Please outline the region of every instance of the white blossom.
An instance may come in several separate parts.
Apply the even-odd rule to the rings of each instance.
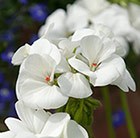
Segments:
[[[54,75],[57,65],[55,61],[48,55],[45,55],[47,54],[41,56],[38,54],[32,54],[34,55],[30,55],[26,60],[24,64],[24,70],[23,68],[19,74],[19,75],[16,86],[17,87],[16,90],[18,98],[22,100],[29,106],[33,108],[43,108],[48,109],[57,108],[62,106],[67,103],[68,97],[62,94],[60,88],[55,84]]]
[[[12,118],[10,117],[5,120],[5,122],[7,126],[9,129],[10,130],[2,133],[0,133],[0,138],[43,138],[88,138],[88,135],[86,131],[82,126],[78,125],[75,121],[71,120],[70,121],[70,116],[66,113],[58,113],[52,114],[43,110],[37,110],[31,109],[27,107],[21,102],[17,102],[16,105],[16,110],[18,115],[20,119]]]
[[[127,70],[126,69],[125,64],[122,58],[116,54],[116,47],[109,41],[103,41],[98,37],[94,35],[88,35],[90,36],[83,37],[80,42],[81,53],[83,57],[85,57],[87,61],[86,62],[79,59],[75,56],[68,60],[69,64],[75,69],[80,72],[86,75],[90,78],[90,83],[92,83],[94,87],[95,86],[105,86],[111,84],[117,85],[117,86],[123,82],[125,86],[130,88],[131,90],[135,91],[135,84],[133,80],[130,75],[126,74]],[[126,82],[118,78],[122,78],[125,74],[126,75],[125,79],[128,78],[129,78],[129,83]],[[128,88],[124,90],[128,92]],[[124,86],[120,86],[121,89]]]

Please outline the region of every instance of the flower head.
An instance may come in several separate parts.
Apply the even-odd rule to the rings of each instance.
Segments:
[[[21,70],[17,83],[17,92],[18,98],[22,100],[31,107],[34,108],[43,108],[48,109],[57,108],[63,105],[67,102],[68,98],[68,97],[62,94],[60,88],[55,84],[54,75],[57,65],[57,63],[51,57],[47,55],[41,56],[37,54],[32,54],[34,55],[29,56],[24,63],[24,69]],[[29,99],[32,98],[32,100]]]
[[[79,57],[78,55],[73,57],[68,60],[69,64],[75,69],[83,74],[87,75],[90,79],[90,84],[91,82],[93,86],[105,86],[111,84],[119,86],[122,90],[127,91],[128,91],[128,86],[131,90],[135,91],[135,84],[133,80],[127,72],[124,61],[123,60],[120,56],[117,55],[117,47],[116,47],[114,42],[109,39],[105,38],[107,37],[100,38],[94,35],[90,35],[88,36],[82,37],[82,39],[78,41],[80,41],[80,47],[81,51],[80,53],[84,60],[82,60],[77,57]],[[122,76],[126,75],[126,78],[130,81],[123,81]],[[85,30],[87,31],[91,33],[91,31]]]

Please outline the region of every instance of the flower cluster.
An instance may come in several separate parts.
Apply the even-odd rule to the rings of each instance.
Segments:
[[[39,36],[43,35],[45,29],[49,24],[54,23],[53,31],[52,33],[53,39],[58,40],[58,36],[63,38],[68,36],[78,29],[90,27],[94,24],[98,23],[103,24],[107,26],[112,30],[115,35],[116,38],[120,44],[124,47],[125,51],[124,56],[128,53],[128,43],[132,43],[133,44],[133,48],[136,53],[136,54],[140,54],[140,27],[139,29],[140,23],[139,18],[140,6],[136,4],[132,3],[129,3],[127,7],[123,7],[117,4],[112,4],[110,3],[106,0],[80,0],[78,1],[77,1],[73,4],[67,6],[67,12],[66,12],[62,9],[58,9],[47,18],[45,25],[43,25],[39,31]]]
[[[120,7],[116,5],[112,5],[108,2],[104,0],[93,1],[93,0],[82,0],[68,6],[67,13],[60,8],[47,18],[46,23],[39,31],[40,37],[31,45],[26,43],[16,51],[12,58],[12,64],[16,65],[20,65],[19,73],[16,85],[16,94],[19,101],[16,104],[16,110],[20,120],[9,118],[5,121],[10,131],[6,132],[0,133],[0,137],[19,138],[17,137],[36,138],[87,138],[89,137],[85,129],[79,125],[74,120],[70,120],[70,116],[66,113],[56,113],[52,114],[43,110],[57,109],[67,104],[70,98],[79,99],[89,98],[93,92],[92,88],[110,85],[114,85],[126,92],[130,90],[135,91],[136,89],[135,83],[128,70],[122,57],[126,54],[126,49],[121,45],[127,44],[127,40],[134,41],[127,31],[131,30],[135,35],[135,31],[129,23],[129,30],[125,29],[124,25],[128,24],[128,20],[123,24],[118,22],[116,26],[114,26],[118,20],[126,18],[128,16],[124,16],[119,12],[118,17],[114,16],[120,10],[126,14],[126,9]],[[111,16],[115,17],[110,20],[106,20]],[[109,29],[113,29],[113,32]],[[112,10],[117,10],[113,12]]]
[[[106,27],[102,25],[96,25],[91,29],[85,29],[77,30],[70,38],[66,38],[59,41],[57,45],[51,42],[44,36],[37,40],[32,45],[26,44],[17,50],[12,59],[12,63],[16,65],[21,64],[19,75],[16,86],[17,95],[18,99],[22,100],[28,105],[32,108],[39,109],[55,109],[65,105],[69,97],[78,98],[84,98],[88,97],[92,94],[91,85],[96,86],[105,86],[110,84],[115,85],[119,87],[124,91],[129,91],[129,88],[135,92],[135,84],[128,71],[126,68],[124,61],[119,54],[122,54],[122,50],[120,45],[114,37],[111,31]]]

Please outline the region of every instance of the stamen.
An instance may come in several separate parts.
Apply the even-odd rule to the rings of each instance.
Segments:
[[[94,71],[95,71],[97,67],[97,63],[92,63],[91,66],[91,70]]]
[[[44,79],[48,82],[50,81],[50,76],[48,76]]]
[[[95,67],[98,65],[96,63],[92,63],[92,66]]]

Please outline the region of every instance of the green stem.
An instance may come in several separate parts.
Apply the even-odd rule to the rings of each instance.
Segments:
[[[109,138],[115,138],[115,133],[114,128],[112,122],[112,114],[111,105],[109,91],[108,87],[104,87],[103,89],[102,87],[102,91],[104,103],[106,116],[108,128],[109,134]]]
[[[121,101],[124,113],[125,113],[126,120],[127,126],[129,132],[130,138],[137,138],[136,132],[134,127],[133,124],[133,123],[130,113],[127,101],[127,98],[125,93],[121,91],[120,94]]]

